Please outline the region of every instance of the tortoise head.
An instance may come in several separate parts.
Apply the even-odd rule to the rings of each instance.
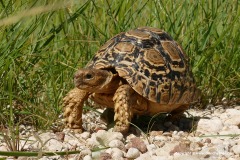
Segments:
[[[104,93],[111,92],[113,89],[118,87],[119,86],[114,84],[120,80],[115,79],[116,75],[114,75],[111,71],[96,69],[80,69],[75,73],[74,77],[74,81],[75,85],[77,88],[91,92],[100,93]]]

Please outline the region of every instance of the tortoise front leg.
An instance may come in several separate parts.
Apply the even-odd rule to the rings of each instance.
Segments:
[[[64,109],[64,114],[63,114],[66,125],[66,127],[67,127],[74,130],[74,132],[82,132],[82,113],[84,101],[88,98],[89,94],[89,93],[83,90],[77,89],[79,88],[75,88],[68,92],[68,94],[64,97],[63,101]]]
[[[116,91],[113,98],[114,104],[114,110],[115,114],[114,116],[114,120],[116,123],[114,129],[114,131],[117,131],[123,133],[127,133],[130,125],[131,120],[133,116],[132,108],[130,100],[131,96],[134,92],[134,90],[128,85],[121,85]]]

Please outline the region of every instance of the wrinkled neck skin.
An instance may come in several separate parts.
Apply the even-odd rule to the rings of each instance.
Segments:
[[[74,80],[75,86],[80,89],[85,90],[89,92],[100,93],[105,93],[107,94],[114,93],[121,83],[122,83],[120,78],[119,78],[117,74],[113,74],[111,71],[95,69],[80,69],[75,73]]]

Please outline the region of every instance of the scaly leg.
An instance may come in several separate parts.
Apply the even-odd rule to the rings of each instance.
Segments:
[[[68,94],[64,97],[63,101],[64,109],[64,115],[66,126],[67,127],[74,130],[74,132],[82,132],[82,113],[84,101],[88,98],[89,94],[89,93],[83,90],[77,89],[79,88],[75,88],[68,92]]]
[[[130,100],[131,96],[134,92],[134,90],[128,85],[121,85],[116,91],[113,98],[114,104],[114,110],[115,114],[114,116],[114,120],[116,123],[114,129],[114,131],[117,131],[123,133],[127,133],[130,125],[131,120],[133,116],[131,103]]]

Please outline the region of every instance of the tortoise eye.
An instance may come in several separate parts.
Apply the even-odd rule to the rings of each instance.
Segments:
[[[86,80],[87,79],[89,79],[93,78],[92,74],[88,73],[85,75]]]

